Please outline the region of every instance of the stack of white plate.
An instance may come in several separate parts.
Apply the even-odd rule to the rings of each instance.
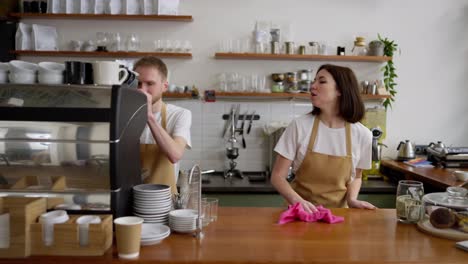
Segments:
[[[141,242],[140,242],[142,246],[151,245],[157,244],[161,242],[162,240],[170,235],[170,228],[167,226],[162,224],[144,223],[142,224],[141,237]]]
[[[165,185],[155,184],[141,184],[133,187],[134,201],[133,210],[134,208],[134,215],[143,218],[145,223],[159,223],[166,224],[168,221],[168,212],[172,209],[172,205],[171,192],[169,186]]]
[[[180,210],[175,210],[170,212],[169,215],[169,225],[172,230],[176,232],[183,233],[190,233],[196,231],[197,223],[197,219],[198,215],[197,211],[190,209],[178,209]]]

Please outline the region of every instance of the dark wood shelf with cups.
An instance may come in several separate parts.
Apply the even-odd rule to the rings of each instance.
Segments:
[[[62,13],[58,14],[44,13],[10,13],[9,16],[14,18],[23,19],[27,18],[40,19],[69,19],[86,20],[90,19],[99,20],[139,20],[162,21],[169,21],[190,22],[194,21],[192,15],[136,15],[114,14],[70,14]]]
[[[279,54],[239,53],[215,53],[215,59],[229,59],[252,60],[297,60],[320,61],[343,61],[366,62],[384,62],[388,61],[392,59],[391,57],[381,56],[349,56],[327,55],[312,55],[290,54]]]
[[[216,91],[216,98],[231,98],[254,99],[264,98],[269,99],[310,99],[310,93],[286,93],[288,92],[280,93],[268,93],[246,92],[224,92]],[[366,101],[375,100],[381,100],[391,97],[388,95],[376,95],[362,94],[362,99]]]
[[[116,52],[103,52],[71,51],[46,51],[24,50],[15,50],[11,52],[17,55],[26,56],[46,56],[63,57],[67,56],[74,57],[133,57],[154,56],[164,58],[189,59],[193,58],[191,53],[175,53],[153,52],[126,52],[122,51]]]

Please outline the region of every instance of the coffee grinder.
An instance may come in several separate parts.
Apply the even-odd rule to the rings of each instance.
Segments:
[[[237,142],[236,135],[235,135],[238,131],[237,127],[237,122],[239,115],[240,105],[236,105],[238,106],[232,108],[231,111],[228,123],[230,127],[230,136],[228,140],[229,145],[226,149],[226,155],[229,160],[229,168],[225,170],[224,175],[224,179],[235,177],[244,178],[243,174],[240,170],[236,169],[237,163],[235,160],[239,155],[239,149],[235,146]],[[243,132],[243,127],[241,129]]]
[[[384,144],[379,142],[379,139],[382,137],[383,133],[382,129],[380,127],[377,127],[370,129],[372,133],[372,165],[371,169],[363,171],[363,180],[367,180],[369,178],[378,178],[382,177],[379,170],[380,169],[380,165],[381,157],[382,147],[388,147]]]

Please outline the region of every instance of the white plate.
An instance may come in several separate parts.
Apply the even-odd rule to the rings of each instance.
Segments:
[[[161,201],[145,202],[135,201],[134,204],[142,207],[146,206],[153,207],[162,207],[171,206],[172,204],[172,203],[169,199],[168,201],[164,201],[160,202]]]
[[[170,194],[165,194],[147,195],[135,194],[137,193],[134,194],[134,199],[138,201],[150,202],[153,201],[157,200],[158,201],[165,201],[172,200]]]
[[[436,205],[443,206],[456,209],[468,209],[468,199],[466,198],[462,200],[451,201],[449,202],[447,193],[445,192],[437,192],[435,193],[430,193],[423,196],[423,201]]]
[[[149,224],[143,223],[141,229],[141,239],[147,239],[158,238],[165,235],[170,232],[170,228],[168,226],[160,224]]]
[[[133,190],[137,192],[150,193],[161,193],[170,192],[170,188],[168,185],[156,184],[142,184],[134,186],[133,185]]]
[[[193,218],[198,216],[198,214],[196,210],[190,209],[177,209],[179,210],[174,210],[169,213],[169,216],[175,218]]]

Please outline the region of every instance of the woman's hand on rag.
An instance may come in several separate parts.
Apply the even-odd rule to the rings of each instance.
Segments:
[[[351,199],[349,200],[348,201],[348,206],[351,208],[370,209],[376,209],[376,207],[370,203],[368,202],[355,199]]]
[[[303,199],[300,200],[296,202],[299,202],[302,206],[302,207],[305,211],[309,213],[313,213],[318,212],[318,209],[310,202]]]

